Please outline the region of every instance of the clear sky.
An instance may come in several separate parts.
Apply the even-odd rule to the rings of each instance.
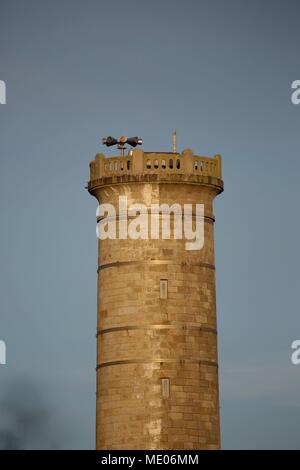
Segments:
[[[300,107],[291,104],[291,82],[300,78],[300,3],[296,0],[155,0],[149,1],[43,0],[0,0],[0,77],[7,85],[7,105],[0,105],[0,338],[7,344],[7,366],[0,366],[0,445],[33,448],[94,448],[96,291],[97,245],[95,231],[96,203],[83,188],[89,176],[89,162],[97,152],[104,150],[100,143],[102,135],[137,135],[144,138],[144,150],[171,151],[171,132],[176,127],[179,149],[192,148],[195,153],[206,155],[222,154],[225,191],[216,201],[216,251],[222,436],[223,448],[300,448],[300,366],[291,365],[291,342],[300,338],[299,293],[299,235]],[[16,425],[21,415],[27,438],[23,440]]]

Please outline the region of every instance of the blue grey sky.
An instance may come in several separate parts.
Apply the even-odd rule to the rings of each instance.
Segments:
[[[217,287],[222,434],[223,448],[300,448],[300,366],[291,365],[291,342],[300,338],[299,303],[299,235],[300,107],[291,104],[291,82],[300,78],[300,3],[296,0],[196,0],[174,1],[26,0],[0,0],[0,78],[7,84],[7,105],[0,105],[0,338],[7,344],[7,366],[0,366],[0,434],[9,431],[5,439],[23,448],[93,448],[95,420],[95,353],[97,245],[95,233],[96,203],[84,189],[89,176],[89,162],[102,148],[100,138],[106,135],[137,135],[144,138],[144,150],[166,151],[171,149],[171,132],[177,128],[179,149],[192,148],[195,153],[206,155],[222,154],[225,191],[215,202]],[[29,419],[37,411],[40,419],[23,434],[14,425],[23,406]]]

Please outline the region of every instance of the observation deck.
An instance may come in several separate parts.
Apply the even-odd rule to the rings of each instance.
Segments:
[[[141,149],[129,150],[128,155],[120,156],[106,157],[100,153],[96,155],[94,160],[90,162],[90,180],[88,184],[88,189],[91,194],[95,188],[110,184],[114,184],[140,182],[185,182],[197,184],[212,185],[219,188],[219,192],[223,191],[222,171],[221,156],[217,155],[210,157],[194,155],[192,150],[186,148],[182,153],[164,152],[146,152]]]

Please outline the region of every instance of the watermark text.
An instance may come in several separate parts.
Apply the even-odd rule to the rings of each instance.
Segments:
[[[178,240],[185,239],[185,249],[188,251],[201,250],[204,245],[204,204],[185,204],[173,203],[172,205],[164,204],[151,204],[149,209],[144,203],[134,203],[128,206],[127,196],[119,196],[119,203],[117,208],[113,205],[109,203],[104,203],[99,205],[96,212],[97,222],[96,234],[100,240],[111,239],[115,239],[124,240],[129,238],[135,240],[139,239],[146,240],[156,240],[160,239],[167,240],[173,239]]]
[[[293,365],[300,365],[300,340],[294,340],[291,345],[291,348],[294,350],[291,356],[291,361]]]
[[[300,80],[295,80],[294,82],[293,80],[291,87],[293,91],[291,96],[291,100],[294,105],[299,105],[300,103]]]
[[[0,104],[6,104],[6,83],[2,80],[0,80]]]
[[[6,365],[6,345],[4,341],[2,340],[0,340],[0,365]]]

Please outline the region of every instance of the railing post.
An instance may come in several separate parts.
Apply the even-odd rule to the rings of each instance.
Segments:
[[[185,172],[189,174],[193,174],[194,172],[194,160],[193,155],[194,157],[193,151],[190,149],[186,149],[182,152],[183,158],[183,168]]]
[[[217,173],[217,177],[221,179],[222,179],[222,158],[220,154],[218,154],[214,157],[217,161],[217,169],[218,169]]]
[[[143,150],[139,149],[134,149],[132,152],[132,173],[135,174],[141,174],[143,173],[144,161],[144,154]]]
[[[97,176],[99,178],[103,176],[104,176],[104,155],[102,154],[97,154],[95,158],[95,165],[96,165],[95,169],[95,173]]]

